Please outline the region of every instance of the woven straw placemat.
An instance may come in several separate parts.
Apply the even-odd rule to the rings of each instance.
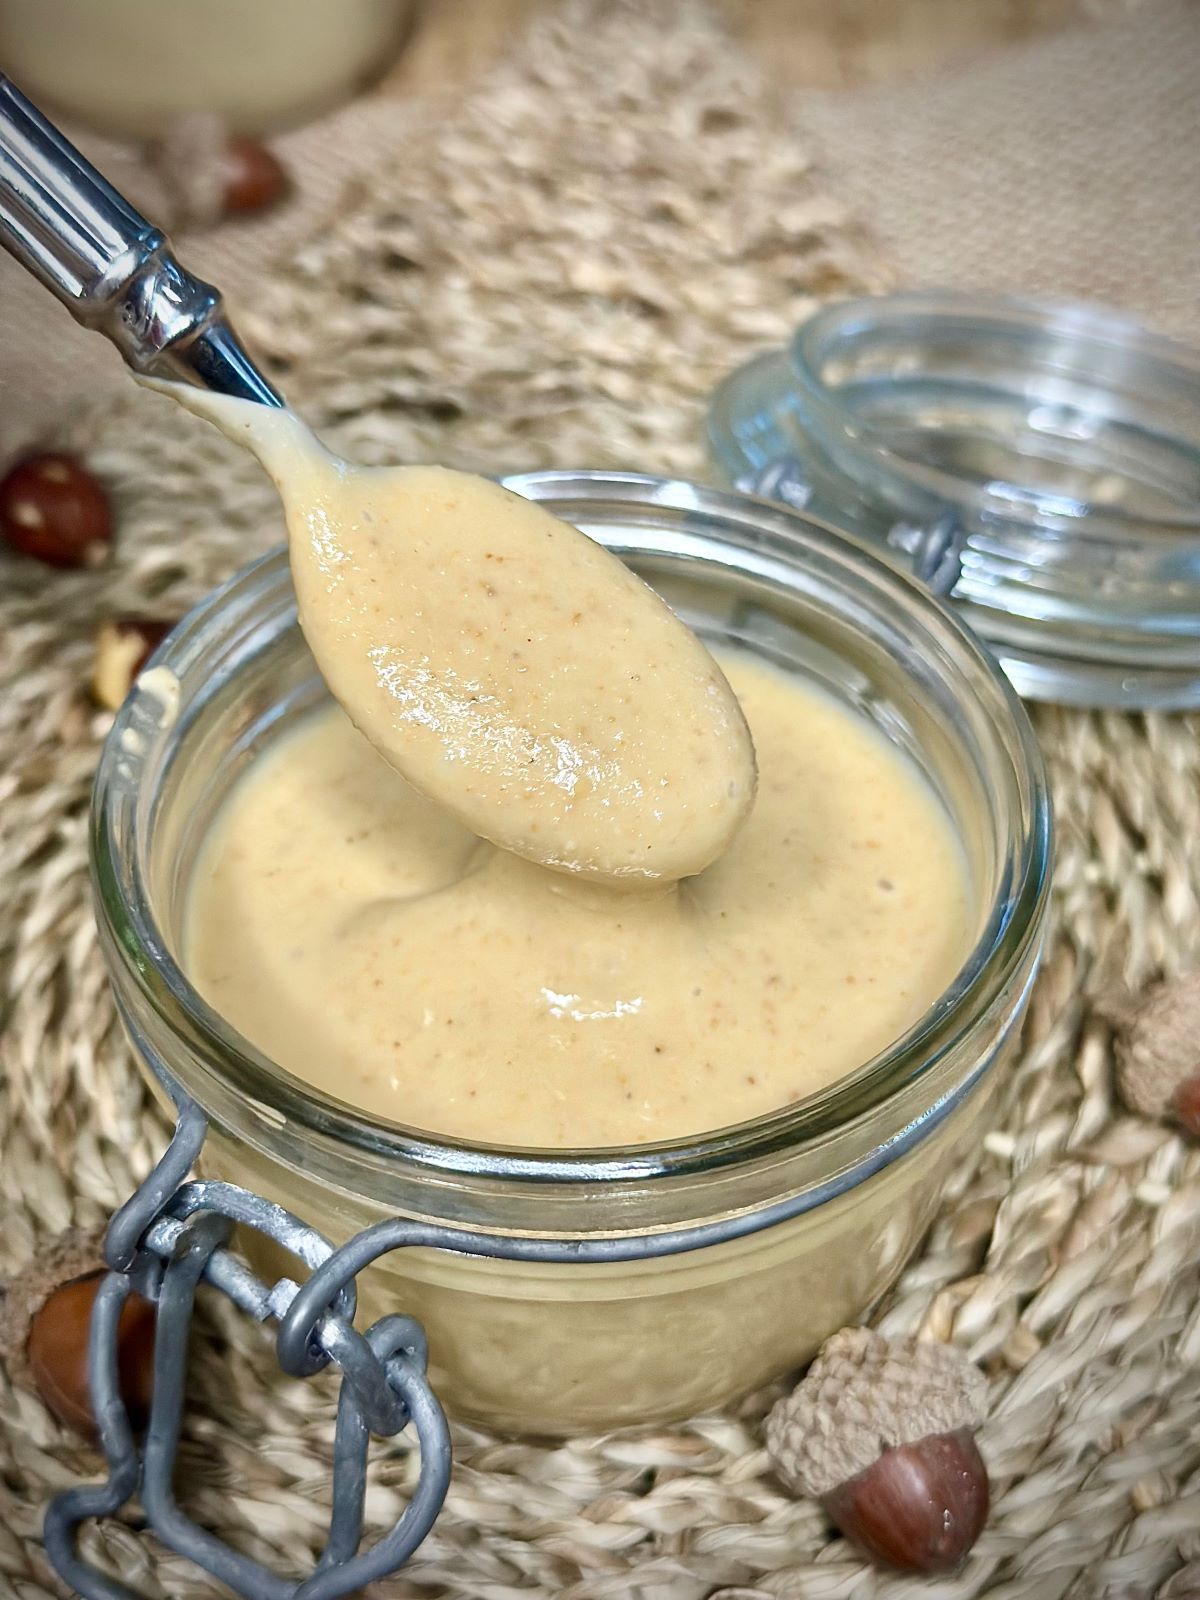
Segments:
[[[371,1590],[378,1597],[736,1600],[995,1596],[999,1600],[1200,1594],[1200,1315],[1194,1262],[1200,1224],[1200,1157],[1171,1132],[1124,1115],[1112,1098],[1106,1033],[1089,1013],[1088,994],[1194,964],[1200,939],[1200,726],[1195,719],[1038,711],[1060,819],[1056,925],[1006,1120],[968,1167],[881,1319],[886,1332],[921,1330],[958,1344],[988,1371],[992,1412],[980,1438],[996,1488],[992,1519],[962,1576],[923,1585],[876,1573],[833,1537],[815,1505],[790,1499],[767,1467],[760,1422],[776,1391],[683,1425],[546,1447],[457,1429],[454,1485],[438,1528],[402,1575]],[[757,347],[776,341],[822,297],[886,286],[888,271],[861,247],[850,215],[768,110],[761,81],[703,14],[680,6],[575,0],[532,34],[468,104],[386,139],[332,221],[264,273],[250,328],[296,402],[339,448],[372,461],[432,458],[489,469],[608,464],[699,474],[701,408],[717,377]],[[78,411],[61,432],[113,486],[121,519],[116,560],[98,573],[59,575],[6,559],[0,709],[0,952],[7,1018],[0,1050],[0,1271],[16,1268],[64,1226],[97,1224],[143,1175],[167,1136],[114,1026],[86,894],[87,791],[103,729],[85,692],[94,625],[112,611],[176,612],[281,534],[275,500],[260,472],[213,432],[132,386]],[[328,1512],[331,1389],[278,1378],[266,1339],[214,1306],[195,1354],[193,1399],[180,1473],[193,1514],[250,1554],[293,1574],[308,1569]],[[32,1600],[57,1592],[37,1537],[47,1496],[99,1467],[97,1458],[52,1423],[34,1395],[0,1373],[0,1595]],[[87,1553],[160,1600],[211,1595],[210,1583],[126,1526],[87,1535]],[[415,1465],[403,1440],[384,1450],[367,1503],[373,1526],[396,1517]]]

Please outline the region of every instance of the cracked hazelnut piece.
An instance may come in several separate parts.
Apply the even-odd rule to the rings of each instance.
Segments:
[[[985,1381],[980,1371],[949,1346],[914,1340],[890,1341],[869,1329],[843,1329],[826,1342],[812,1367],[792,1395],[776,1404],[767,1422],[767,1447],[778,1473],[793,1489],[818,1500],[843,1534],[878,1564],[921,1574],[954,1573],[962,1564],[984,1526],[989,1506],[989,1480],[972,1433],[985,1415]]]
[[[136,617],[123,617],[104,622],[98,630],[91,683],[92,696],[99,706],[114,711],[122,705],[139,673],[174,624],[165,620]]]
[[[1109,998],[1100,1002],[1100,1010],[1113,1027],[1117,1086],[1122,1099],[1131,1110],[1143,1116],[1173,1120],[1194,1137],[1200,1137],[1200,972],[1154,985],[1140,1000]]]
[[[75,458],[62,453],[37,453],[15,463],[0,481],[0,535],[12,548],[60,569],[96,566],[105,559],[112,542],[113,524],[108,496],[99,481]]]

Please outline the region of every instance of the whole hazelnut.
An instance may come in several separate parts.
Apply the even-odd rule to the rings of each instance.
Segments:
[[[986,1522],[989,1503],[989,1478],[972,1434],[984,1416],[985,1382],[981,1373],[949,1346],[913,1340],[891,1342],[868,1329],[843,1329],[826,1342],[812,1368],[793,1394],[777,1404],[767,1422],[767,1445],[776,1469],[790,1486],[819,1501],[843,1534],[878,1564],[923,1574],[954,1573],[961,1566]]]
[[[928,1574],[952,1573],[958,1569],[980,1534],[989,1508],[989,1482],[971,1431],[962,1429],[947,1434],[931,1435],[915,1443],[888,1447],[870,1468],[822,1497],[822,1504],[834,1523],[864,1552],[883,1565]]]
[[[1102,996],[1097,1007],[1113,1028],[1117,1086],[1124,1103],[1139,1115],[1173,1120],[1194,1137],[1200,1137],[1200,972],[1153,985],[1143,997]]]
[[[88,1380],[87,1351],[92,1310],[105,1272],[100,1271],[69,1281],[51,1293],[32,1318],[27,1345],[28,1366],[42,1400],[59,1421],[81,1433],[93,1436],[96,1427]],[[135,1430],[144,1427],[149,1411],[153,1380],[154,1306],[134,1291],[124,1302],[118,1324],[118,1369],[120,1392]]]
[[[97,633],[91,684],[92,698],[103,708],[114,711],[120,708],[138,675],[153,652],[174,625],[167,620],[125,615],[102,623]]]
[[[252,213],[265,209],[282,199],[290,187],[287,173],[280,161],[269,148],[253,139],[238,137],[229,140],[220,158],[223,183],[223,207],[227,215]]]
[[[0,535],[13,548],[58,568],[77,568],[97,565],[105,558],[113,538],[113,523],[108,496],[99,481],[76,459],[66,454],[46,452],[30,455],[17,462],[0,481]]]

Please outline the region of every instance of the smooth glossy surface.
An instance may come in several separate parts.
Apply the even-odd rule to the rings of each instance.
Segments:
[[[855,1068],[907,1029],[951,980],[969,946],[972,915],[965,863],[948,816],[917,771],[871,724],[796,678],[735,653],[719,658],[753,730],[761,771],[756,804],[727,852],[698,878],[634,895],[576,882],[484,845],[396,777],[334,706],[316,712],[262,753],[218,814],[194,871],[184,959],[194,982],[219,1012],[299,1077],[387,1119],[400,1117],[439,1133],[532,1146],[621,1146],[705,1132],[802,1099]]]
[[[822,1498],[822,1504],[841,1531],[880,1566],[926,1575],[958,1572],[985,1525],[990,1501],[989,1476],[971,1432],[962,1429],[888,1448],[873,1466]]]
[[[542,866],[607,882],[671,882],[700,872],[726,848],[752,804],[756,777],[753,744],[737,701],[713,657],[653,591],[602,545],[493,481],[438,467],[363,468],[331,455],[292,412],[163,384],[160,388],[258,454],[279,489],[288,521],[290,561],[304,635],[333,697],[389,765],[478,836]]]
[[[113,538],[113,517],[107,493],[97,478],[78,460],[65,454],[42,452],[16,461],[0,481],[0,539],[15,549],[50,566],[67,569],[96,567],[107,559]]]

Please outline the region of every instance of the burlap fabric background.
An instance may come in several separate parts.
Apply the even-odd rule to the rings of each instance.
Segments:
[[[935,78],[884,85],[851,94],[809,93],[795,101],[794,115],[840,195],[858,208],[900,279],[964,288],[995,288],[1092,299],[1122,306],[1166,333],[1200,343],[1200,7],[1185,3],[1135,8],[1103,27],[1034,40]]]
[[[759,1425],[772,1393],[678,1427],[543,1447],[458,1430],[456,1474],[444,1518],[408,1570],[373,1594],[502,1600],[524,1594],[677,1600],[991,1595],[999,1600],[1200,1594],[1200,1310],[1197,1301],[1200,1157],[1171,1132],[1124,1115],[1111,1096],[1107,1036],[1088,1006],[1097,989],[1193,966],[1200,943],[1200,766],[1196,718],[1125,718],[1039,710],[1060,820],[1056,925],[1008,1115],[960,1182],[881,1320],[886,1331],[920,1330],[958,1344],[988,1371],[992,1411],[981,1440],[996,1488],[991,1522],[961,1577],[923,1585],[875,1573],[830,1535],[817,1508],[786,1496],[768,1469]],[[439,118],[400,112],[374,122],[370,167],[329,220],[242,290],[250,328],[297,404],[342,448],[370,460],[426,458],[489,468],[589,464],[701,473],[700,416],[713,381],[757,346],[776,341],[821,297],[887,285],[890,267],[764,100],[762,82],[699,11],[572,0],[467,105]],[[5,679],[0,699],[0,878],[8,891],[0,938],[7,1020],[0,1054],[0,1271],[16,1268],[64,1225],[97,1223],[144,1173],[167,1136],[118,1038],[95,946],[84,870],[87,791],[103,726],[85,696],[94,625],[114,610],[178,611],[279,534],[277,511],[262,476],[211,431],[127,385],[80,407],[58,432],[113,484],[121,516],[117,559],[100,573],[55,575],[6,559],[1,607]],[[214,1307],[198,1351],[181,1477],[192,1512],[242,1548],[292,1574],[307,1569],[325,1521],[333,1414],[329,1388],[278,1379],[265,1339]],[[51,1423],[35,1397],[0,1373],[0,1594],[34,1600],[56,1592],[37,1539],[46,1495],[98,1467],[96,1458]],[[207,1581],[124,1526],[105,1526],[87,1548],[150,1596],[182,1600],[214,1592]],[[382,1453],[368,1504],[373,1525],[395,1517],[414,1467],[403,1441]],[[1158,195],[1158,224],[1167,238],[1180,196]],[[63,319],[53,338],[82,347]]]

